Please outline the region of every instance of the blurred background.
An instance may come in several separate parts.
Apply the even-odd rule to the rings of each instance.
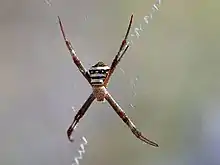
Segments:
[[[180,0],[163,0],[158,12],[153,13],[153,18],[148,25],[144,21],[144,17],[150,13],[155,0],[138,0],[134,1],[118,0],[79,0],[51,0],[51,6],[42,0],[38,1],[32,0],[9,0],[0,2],[0,127],[0,164],[5,165],[61,165],[71,165],[82,142],[81,137],[85,136],[88,141],[84,158],[80,161],[81,165],[187,165],[220,165],[220,159],[220,62],[219,49],[220,23],[219,19],[220,9],[220,2],[216,0],[202,1]],[[73,106],[76,110],[80,108],[91,92],[91,88],[72,62],[68,51],[61,35],[57,20],[57,14],[61,17],[68,37],[71,41],[78,56],[87,68],[101,60],[110,64],[118,49],[126,30],[131,13],[134,13],[134,23],[131,31],[134,35],[134,28],[142,26],[139,38],[129,36],[133,43],[121,62],[110,83],[109,90],[114,97],[141,131],[151,139],[159,143],[160,148],[154,148],[143,143],[134,137],[131,132],[107,103],[93,103],[73,134],[75,139],[75,143],[70,143],[66,136],[66,131],[75,114],[71,108]]]

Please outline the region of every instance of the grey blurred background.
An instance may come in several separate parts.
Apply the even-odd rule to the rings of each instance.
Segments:
[[[154,13],[151,23],[146,25],[143,18],[151,11],[154,0],[139,0],[135,1],[117,0],[61,0],[52,0],[52,6],[47,5],[43,0],[6,0],[0,2],[0,107],[0,165],[70,165],[75,157],[82,141],[80,137],[85,136],[88,141],[84,158],[79,164],[84,165],[209,165],[220,165],[220,159],[220,110],[220,63],[219,48],[220,24],[219,20],[220,8],[220,2],[216,0],[203,1],[179,0],[170,0],[162,1],[159,12]],[[61,17],[67,34],[80,58],[87,68],[100,60],[110,64],[118,49],[125,32],[131,13],[134,13],[134,22],[132,30],[142,24],[144,28],[139,38],[132,38],[133,44],[120,64],[124,72],[118,68],[111,80],[109,91],[132,119],[140,130],[151,139],[157,141],[161,147],[156,149],[143,143],[136,139],[108,104],[102,104],[94,102],[74,133],[75,142],[71,144],[66,138],[66,130],[75,114],[71,108],[79,109],[91,92],[90,87],[74,65],[62,38],[57,21],[57,14]]]

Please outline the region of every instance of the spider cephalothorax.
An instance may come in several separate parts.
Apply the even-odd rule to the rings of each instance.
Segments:
[[[68,48],[74,62],[84,77],[85,77],[92,87],[93,91],[90,95],[89,97],[80,109],[74,118],[73,122],[72,122],[67,131],[67,134],[70,141],[73,141],[71,137],[72,133],[79,121],[84,115],[87,110],[94,100],[101,101],[107,100],[107,101],[112,107],[119,116],[130,129],[135,136],[144,142],[153,146],[158,147],[158,144],[148,139],[142,135],[142,134],[128,117],[122,109],[113,98],[107,90],[106,88],[108,84],[109,80],[115,69],[117,65],[120,61],[127,50],[129,46],[129,43],[127,42],[127,38],[131,27],[133,16],[132,14],[130,21],[124,40],[122,41],[121,45],[117,54],[113,60],[113,61],[110,68],[105,64],[103,62],[99,62],[91,67],[88,72],[86,69],[85,69],[81,62],[76,55],[74,50],[71,44],[67,39],[64,32],[63,26],[59,17],[58,16],[60,26],[67,48]]]

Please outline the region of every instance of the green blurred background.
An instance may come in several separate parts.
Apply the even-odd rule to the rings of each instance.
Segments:
[[[162,1],[158,12],[153,14],[153,18],[148,25],[144,21],[144,16],[148,15],[155,0],[128,1],[124,0],[78,0],[52,0],[52,6],[47,5],[44,1],[24,0],[0,1],[0,73],[1,77],[0,94],[0,131],[1,135],[0,146],[0,164],[9,165],[61,165],[68,165],[72,163],[82,142],[81,137],[85,136],[88,141],[84,158],[79,163],[83,165],[220,165],[220,143],[220,60],[219,51],[220,23],[219,19],[220,9],[220,2],[216,0],[205,1],[171,0]],[[139,129],[151,139],[159,143],[160,147],[156,148],[146,145],[136,139],[108,104],[94,102],[74,133],[75,142],[71,144],[67,139],[65,132],[75,114],[71,109],[73,105],[78,110],[91,92],[90,87],[72,63],[71,58],[65,45],[57,23],[57,14],[61,17],[67,34],[80,58],[87,68],[101,60],[109,64],[117,51],[126,29],[131,13],[135,14],[132,31],[141,24],[143,28],[139,38],[131,37],[133,43],[111,80],[109,91],[132,119]],[[123,73],[119,68],[123,69]]]

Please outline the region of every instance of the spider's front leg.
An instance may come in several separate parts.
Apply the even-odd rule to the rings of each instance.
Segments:
[[[134,135],[141,140],[146,143],[155,147],[156,147],[160,146],[156,143],[148,139],[142,135],[142,134],[136,127],[133,123],[128,117],[125,113],[113,98],[109,93],[107,93],[105,98],[115,111],[119,116],[127,125],[131,130]]]
[[[113,60],[109,71],[107,76],[104,82],[104,86],[106,87],[108,83],[110,78],[114,71],[117,65],[120,61],[125,53],[128,49],[129,47],[129,43],[127,41],[128,36],[131,28],[131,26],[133,19],[133,15],[131,15],[131,16],[128,28],[124,39],[121,44],[121,45],[117,54]]]
[[[92,93],[81,108],[77,113],[75,116],[73,121],[69,127],[67,131],[67,135],[69,140],[72,142],[73,140],[71,137],[71,135],[76,126],[81,118],[83,117],[85,113],[88,109],[92,102],[94,101],[95,97],[93,93]]]
[[[68,40],[67,40],[64,30],[60,17],[58,16],[59,23],[61,31],[67,47],[72,57],[74,63],[75,63],[79,70],[88,81],[90,84],[90,77],[87,71],[79,59],[76,55],[76,54],[72,46],[70,41]]]

